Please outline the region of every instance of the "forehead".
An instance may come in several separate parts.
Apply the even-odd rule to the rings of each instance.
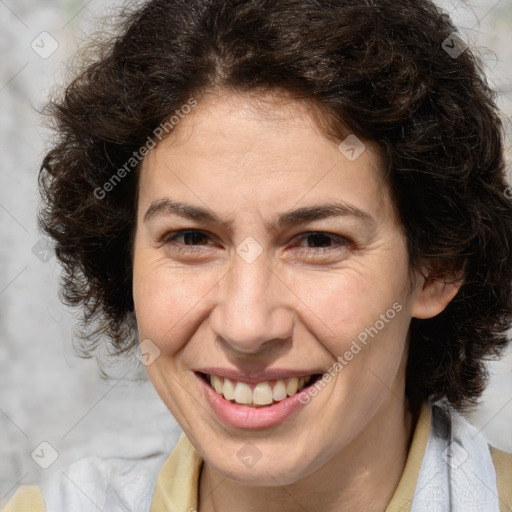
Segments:
[[[305,206],[338,199],[379,216],[391,214],[392,207],[379,153],[375,144],[360,140],[348,131],[349,141],[340,147],[340,141],[329,135],[319,126],[318,117],[311,105],[275,95],[226,93],[204,96],[190,113],[182,117],[169,136],[146,156],[142,166],[139,187],[139,206],[147,208],[154,199],[185,197],[190,201],[233,216],[242,212],[236,210],[243,198],[247,207],[264,212],[270,212],[300,204]],[[353,145],[354,151],[346,153],[347,146]]]

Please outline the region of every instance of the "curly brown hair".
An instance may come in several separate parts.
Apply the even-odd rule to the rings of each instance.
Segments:
[[[465,282],[444,312],[431,319],[412,319],[406,392],[413,400],[445,397],[460,410],[474,404],[486,384],[485,359],[500,355],[508,341],[506,334],[511,322],[512,206],[506,195],[501,123],[492,90],[487,85],[481,62],[471,49],[458,46],[460,56],[445,51],[457,41],[450,17],[428,0],[154,0],[126,11],[118,19],[118,33],[93,47],[93,61],[85,62],[64,92],[46,106],[59,138],[42,162],[39,180],[43,203],[39,217],[40,227],[55,240],[56,254],[64,269],[61,297],[70,306],[81,306],[80,346],[84,354],[91,354],[101,340],[107,339],[119,353],[132,349],[137,342],[132,287],[132,256],[139,164],[129,173],[126,164],[154,131],[191,99],[218,87],[239,92],[261,89],[285,92],[296,99],[311,102],[340,134],[347,127],[361,139],[372,141],[380,148],[397,210],[407,237],[411,266],[428,259],[433,275],[448,280],[462,270]],[[104,186],[124,167],[127,172],[111,187]]]

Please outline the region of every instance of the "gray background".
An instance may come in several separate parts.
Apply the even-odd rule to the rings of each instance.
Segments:
[[[0,82],[0,132],[2,148],[0,166],[0,507],[18,485],[35,482],[43,476],[61,469],[76,459],[93,453],[103,456],[120,454],[142,456],[160,448],[170,452],[180,431],[148,382],[133,380],[140,367],[138,360],[117,369],[118,379],[105,383],[99,378],[95,361],[78,359],[72,349],[74,317],[58,301],[59,268],[51,251],[46,253],[35,223],[38,199],[36,178],[41,158],[50,143],[38,112],[45,102],[52,85],[65,79],[66,63],[76,48],[78,39],[86,40],[93,20],[115,3],[83,0],[0,0],[1,55]],[[500,105],[510,133],[512,124],[512,0],[481,0],[473,2],[438,2],[451,12],[466,39],[480,47],[490,81],[500,93]],[[503,360],[491,364],[492,379],[478,409],[470,419],[494,445],[512,452],[512,355],[510,351]],[[56,461],[47,469],[41,468],[58,455]],[[509,163],[512,157],[509,138],[507,153]]]

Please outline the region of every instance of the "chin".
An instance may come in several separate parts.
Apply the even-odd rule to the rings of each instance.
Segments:
[[[289,449],[281,444],[275,448],[268,446],[266,450],[262,450],[258,453],[254,449],[254,445],[248,443],[232,453],[213,454],[205,459],[218,473],[242,485],[271,487],[293,484],[307,477],[322,465],[320,461],[316,464],[312,461],[306,461],[304,455],[296,454],[292,457]],[[250,456],[252,449],[254,454]]]

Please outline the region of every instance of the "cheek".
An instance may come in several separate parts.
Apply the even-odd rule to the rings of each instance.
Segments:
[[[406,346],[409,321],[407,312],[410,306],[407,288],[407,268],[400,265],[399,254],[394,265],[383,258],[379,258],[378,264],[359,265],[344,270],[337,275],[318,276],[312,284],[304,289],[304,295],[315,312],[315,333],[323,333],[319,338],[333,359],[332,371],[337,376],[335,387],[338,399],[331,403],[345,402],[356,408],[363,407],[369,410],[371,404],[379,403],[388,389],[395,388],[397,377],[401,377],[400,366],[406,356]],[[353,403],[354,398],[366,396],[367,406]]]
[[[133,294],[140,339],[150,338],[163,352],[176,352],[186,340],[185,332],[200,321],[204,309],[208,300],[208,292],[214,285],[216,281],[214,273],[203,272],[199,273],[193,269],[174,268],[167,262],[141,256],[134,264],[133,281]]]
[[[314,322],[316,334],[321,336],[324,340],[339,351],[359,336],[363,340],[369,328],[374,335],[376,329],[393,335],[405,330],[404,315],[400,315],[398,310],[406,310],[408,301],[406,290],[406,274],[400,270],[393,274],[390,269],[385,270],[385,263],[381,261],[379,265],[359,265],[328,273],[319,273],[309,280],[297,279],[291,287],[302,300],[303,304],[302,308],[310,318],[309,323]]]

